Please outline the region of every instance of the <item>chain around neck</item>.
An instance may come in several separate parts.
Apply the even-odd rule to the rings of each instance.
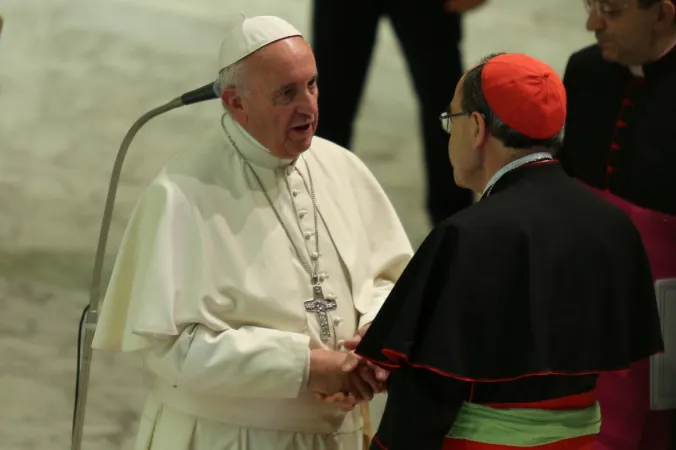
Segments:
[[[308,263],[300,250],[294,241],[290,232],[274,204],[269,194],[256,171],[241,151],[235,142],[224,123],[225,112],[222,117],[221,124],[223,131],[231,144],[253,176],[264,195],[275,216],[285,233],[303,267],[310,278],[312,283],[315,284],[319,282],[319,266],[320,252],[318,230],[318,209],[316,203],[316,197],[312,178],[308,163],[302,155],[301,156],[306,167],[310,187],[309,191],[311,198],[313,207],[314,223],[315,253],[311,257],[312,263]],[[298,169],[294,168],[302,178],[302,175]]]
[[[482,198],[490,196],[494,186],[505,174],[525,165],[546,161],[553,160],[551,153],[547,152],[536,152],[517,159],[499,169],[488,182],[482,194]]]

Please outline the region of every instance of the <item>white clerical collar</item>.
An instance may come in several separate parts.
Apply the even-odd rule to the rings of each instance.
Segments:
[[[635,77],[640,78],[644,78],[645,74],[642,66],[638,65],[640,66],[629,66],[629,70],[631,74]]]
[[[252,136],[229,114],[226,112],[222,115],[221,124],[224,129],[223,138],[230,147],[230,142],[225,134],[225,129],[229,133],[238,149],[244,157],[252,164],[270,169],[282,168],[295,165],[297,158],[293,159],[286,159],[277,157],[261,144]]]
[[[505,165],[494,174],[484,188],[482,195],[486,196],[501,177],[513,170],[524,165],[538,161],[549,160],[553,159],[551,153],[547,152],[539,152],[535,153],[532,153],[517,159]]]

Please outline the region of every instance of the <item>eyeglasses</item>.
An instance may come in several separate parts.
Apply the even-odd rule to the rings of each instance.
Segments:
[[[451,133],[451,123],[452,123],[451,119],[455,117],[464,116],[468,116],[472,113],[467,112],[463,112],[457,113],[452,114],[448,112],[443,112],[439,117],[443,130],[450,135]]]
[[[583,0],[584,5],[587,12],[589,15],[593,10],[599,18],[604,19],[614,18],[620,14],[621,12],[629,7],[629,3],[625,1],[603,0]]]

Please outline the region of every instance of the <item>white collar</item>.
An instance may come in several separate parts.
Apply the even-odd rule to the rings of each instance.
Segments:
[[[483,196],[486,196],[501,177],[507,173],[519,167],[536,161],[549,160],[553,159],[551,153],[547,152],[538,152],[536,153],[528,154],[505,165],[494,174],[486,185],[482,193]]]
[[[230,114],[225,111],[220,121],[223,129],[222,135],[228,146],[232,146],[225,133],[225,129],[229,133],[237,148],[242,155],[252,164],[273,170],[279,168],[284,168],[295,165],[297,158],[291,159],[280,158],[274,155],[245,130]]]
[[[634,77],[643,78],[645,77],[643,66],[639,65],[635,66],[629,66],[628,68],[630,72]]]

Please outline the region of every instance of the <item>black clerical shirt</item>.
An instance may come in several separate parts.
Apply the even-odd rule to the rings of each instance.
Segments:
[[[668,214],[676,214],[676,47],[658,61],[639,68],[645,76],[635,76],[628,68],[603,60],[600,48],[594,45],[573,54],[568,63],[564,77],[568,101],[567,122],[563,149],[557,155],[568,173],[594,187],[604,189],[637,205]]]

